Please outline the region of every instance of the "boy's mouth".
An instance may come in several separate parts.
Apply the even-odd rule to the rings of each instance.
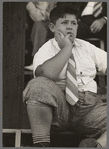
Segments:
[[[73,33],[71,32],[67,32],[67,34],[70,34],[68,35],[73,36]]]
[[[67,32],[67,36],[68,34],[70,39],[71,38],[75,36],[74,35],[72,32]]]

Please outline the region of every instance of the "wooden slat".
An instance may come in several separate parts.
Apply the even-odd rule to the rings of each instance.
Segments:
[[[16,130],[15,141],[15,147],[21,147],[21,130]]]
[[[16,129],[4,129],[3,128],[2,133],[16,133]]]

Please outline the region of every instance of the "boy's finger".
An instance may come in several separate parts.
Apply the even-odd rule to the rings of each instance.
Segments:
[[[70,36],[70,34],[67,34],[66,37],[69,38]]]
[[[59,37],[64,38],[64,36],[62,32],[58,30],[57,33],[61,36]]]
[[[56,30],[55,35],[59,37],[60,35],[58,31],[57,32]]]
[[[65,38],[64,37],[63,33],[59,31],[59,33],[61,37],[61,38]]]
[[[60,36],[59,33],[55,32],[55,36],[57,42],[58,41],[60,40]]]

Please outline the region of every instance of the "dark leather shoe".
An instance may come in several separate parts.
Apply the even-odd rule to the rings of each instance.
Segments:
[[[79,145],[79,147],[86,148],[87,147],[91,147],[102,148],[101,144],[97,142],[94,138],[87,138],[83,140],[82,140]]]
[[[38,143],[33,144],[32,148],[33,147],[49,147],[50,145],[50,143],[48,142],[42,142]]]

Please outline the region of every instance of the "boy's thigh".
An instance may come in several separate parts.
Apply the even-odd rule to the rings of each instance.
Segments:
[[[54,105],[52,106],[57,107],[57,103],[60,102],[62,102],[62,100],[65,104],[65,96],[63,91],[59,88],[55,82],[45,77],[36,77],[29,81],[26,87],[23,92],[23,99],[26,100],[30,101],[31,100],[38,101],[42,102],[46,104],[46,103],[50,105]],[[56,101],[52,101],[53,98]]]
[[[105,130],[106,132],[107,118],[107,105],[106,101],[105,103],[100,100],[99,100],[96,105],[97,106],[94,106],[92,110],[88,113],[87,113],[82,122],[85,127],[88,128],[88,127],[98,129],[100,131]]]
[[[85,98],[86,102],[81,106],[80,106],[76,112],[75,116],[72,118],[74,118],[73,120],[74,124],[73,124],[76,129],[77,132],[80,133],[91,136],[91,135],[93,136],[97,136],[95,135],[100,134],[104,132],[105,130],[106,132],[107,118],[107,103],[102,102],[102,101],[97,99],[97,98],[93,93],[89,92],[89,94],[87,91],[87,94]]]
[[[72,112],[71,117],[72,121],[71,119],[73,125],[77,124],[77,123],[85,117],[89,112],[93,110],[94,107],[97,103],[97,98],[96,94],[88,91],[86,92],[79,92],[79,99],[76,104],[72,107],[70,108],[71,110],[71,114]]]

